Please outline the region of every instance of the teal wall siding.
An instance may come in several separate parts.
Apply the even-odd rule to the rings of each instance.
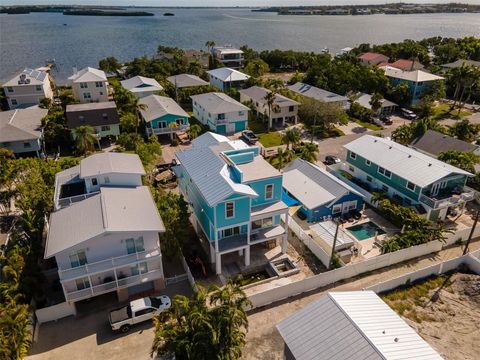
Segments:
[[[279,201],[281,200],[282,182],[282,176],[271,178],[257,181],[245,183],[248,185],[260,196],[252,199],[252,206],[256,206],[268,203]],[[265,188],[267,184],[274,184],[273,195],[273,199],[265,199]]]
[[[362,170],[366,173],[377,179],[401,194],[417,202],[421,191],[420,186],[416,186],[414,191],[407,188],[407,180],[403,179],[392,172],[391,179],[379,173],[378,174],[378,170],[379,166],[373,163],[372,162],[370,166],[366,164],[366,159],[362,157],[357,154],[356,159],[352,159],[350,151],[347,151],[347,163],[351,164],[356,167]],[[351,174],[355,177],[355,171]]]
[[[247,153],[252,153],[252,151],[255,155],[256,156],[260,154],[260,150],[259,147],[249,147],[249,148],[233,150],[228,150],[224,152],[227,156],[238,154]]]
[[[418,103],[421,99],[425,93],[430,87],[434,82],[435,81],[421,82],[415,82],[402,79],[390,78],[390,80],[391,84],[395,86],[402,83],[406,83],[411,91],[412,96],[411,99],[411,103],[414,104]],[[438,81],[443,81],[441,80],[435,80]]]
[[[169,114],[166,115],[161,117],[153,120],[151,122],[147,122],[147,127],[149,127],[155,129],[159,128],[159,122],[166,122],[167,126],[172,123],[176,122],[177,119],[182,119],[184,123],[184,124],[188,124],[188,117],[175,115]]]
[[[236,122],[235,123],[235,132],[239,132],[245,130],[247,125],[247,121],[238,121]]]
[[[226,125],[217,125],[216,130],[217,133],[221,134],[225,134],[226,132]]]
[[[217,228],[230,227],[244,222],[248,222],[250,218],[250,197],[243,197],[231,200],[234,204],[234,217],[230,219],[226,217],[226,213],[225,208],[228,201],[220,203],[216,206],[217,216]]]
[[[444,178],[435,183],[439,183],[446,182],[445,186],[439,190],[439,194],[446,193],[450,194],[455,188],[459,187],[463,188],[465,185],[467,180],[467,176],[463,175],[453,175]],[[432,188],[434,184],[430,184],[429,186],[425,187],[422,191],[422,193],[428,196],[430,195]]]
[[[228,155],[229,159],[236,164],[241,164],[248,163],[253,161],[255,155],[254,152],[243,152],[245,153],[241,153]]]

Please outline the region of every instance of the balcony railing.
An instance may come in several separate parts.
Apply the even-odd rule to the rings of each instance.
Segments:
[[[174,133],[180,131],[184,131],[188,129],[189,125],[188,124],[186,125],[181,125],[173,127],[169,127],[169,126],[162,128],[154,128],[156,129],[148,128],[147,126],[147,131],[148,135],[156,134],[154,135],[163,134],[167,134]]]
[[[224,118],[225,119],[218,119],[217,117],[216,122],[216,124],[225,124],[229,123],[229,120]]]
[[[429,207],[433,209],[437,209],[459,204],[460,203],[466,202],[474,200],[474,195],[475,193],[473,189],[463,189],[467,190],[458,195],[453,195],[449,197],[441,199],[436,199],[423,194],[420,197],[420,201]]]
[[[86,199],[91,197],[94,196],[100,192],[98,191],[96,192],[88,193],[65,198],[63,198],[59,199],[56,205],[56,211],[60,208],[69,206],[74,203],[79,202]]]
[[[148,252],[145,251],[121,256],[105,260],[87,264],[77,267],[66,269],[59,269],[58,273],[61,281],[74,280],[72,279],[81,278],[90,275],[96,274],[122,267],[157,258],[161,258],[160,250],[155,250]]]
[[[116,280],[103,284],[92,286],[87,288],[66,293],[65,296],[67,301],[76,301],[88,298],[127,287],[137,284],[155,280],[162,277],[162,272],[160,269],[156,269],[143,274],[135,275]]]

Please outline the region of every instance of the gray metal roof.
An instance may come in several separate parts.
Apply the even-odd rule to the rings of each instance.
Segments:
[[[67,105],[66,110],[67,126],[72,129],[82,125],[100,126],[103,125],[119,124],[120,120],[117,110],[116,103],[112,101],[105,102],[76,104]]]
[[[48,114],[48,110],[39,108],[34,108],[30,109],[20,109],[0,112],[0,143],[37,139],[41,137],[41,120]]]
[[[439,154],[450,150],[454,150],[466,153],[467,152],[475,151],[478,147],[478,146],[472,144],[455,138],[432,130],[427,130],[423,135],[413,141],[410,145],[413,148],[435,156],[441,155]]]
[[[250,76],[245,74],[241,72],[230,68],[224,67],[223,68],[219,68],[212,70],[207,71],[208,74],[217,78],[224,82],[243,81],[244,81],[250,78]]]
[[[164,232],[165,228],[149,189],[145,185],[135,188],[114,188],[102,187],[99,194],[93,196],[52,213],[50,217],[50,222],[45,254],[45,259],[86,241],[108,232]]]
[[[211,92],[203,94],[191,96],[191,99],[203,107],[207,111],[214,114],[226,113],[240,111],[249,111],[250,109],[246,106],[242,104],[234,99],[223,93],[217,92]]]
[[[99,175],[113,173],[136,174],[141,175],[145,175],[145,171],[138,155],[122,153],[103,152],[94,154],[80,161],[80,177],[82,178]]]
[[[11,79],[2,85],[2,87],[12,86],[33,85],[43,85],[44,81],[47,79],[48,75],[46,72],[27,68],[25,68],[22,72],[17,74]],[[19,81],[23,81],[20,76],[25,76],[26,80],[27,79],[31,81],[28,83],[19,84]]]
[[[358,93],[357,96],[358,96],[355,101],[356,102],[365,108],[370,109],[371,111],[371,106],[370,102],[372,98],[372,95],[364,93]],[[386,99],[382,99],[381,102],[381,108],[398,106],[397,104]]]
[[[347,97],[322,89],[306,84],[299,82],[288,87],[288,89],[294,92],[304,96],[318,100],[324,102],[341,102],[350,100]]]
[[[464,66],[471,66],[480,67],[480,61],[468,60],[459,59],[459,60],[454,61],[454,62],[441,65],[441,67],[448,68],[456,68]]]
[[[145,105],[148,107],[144,110],[140,110],[141,113],[144,120],[147,122],[160,118],[168,114],[189,118],[190,116],[171,98],[163,96],[154,95],[150,95],[141,99],[140,98],[140,103]]]
[[[193,147],[202,147],[216,145],[223,142],[229,142],[229,140],[226,136],[211,132],[207,132],[196,138],[191,142]]]
[[[298,200],[308,209],[314,209],[322,205],[328,204],[349,193],[353,193],[362,196],[361,194],[344,182],[315,165],[307,161],[297,158],[286,167],[283,171],[283,187]]]
[[[311,231],[317,234],[329,247],[331,249],[333,245],[336,229],[336,222],[330,221],[324,221],[310,226]],[[354,244],[354,240],[343,228],[339,227],[335,247],[336,250],[341,250],[349,247]]]
[[[271,91],[265,88],[257,86],[253,86],[247,89],[239,90],[240,93],[251,98],[254,102],[258,102],[262,104],[267,103],[265,98],[267,94],[271,93]],[[295,105],[299,105],[300,103],[296,101],[284,96],[280,94],[275,94],[275,104],[281,107],[291,106]]]
[[[372,291],[349,291],[347,292],[331,292],[303,308],[279,323],[276,327],[296,360],[374,360],[378,359],[397,360],[438,360],[443,358]]]
[[[248,182],[275,177],[281,176],[281,173],[276,169],[261,156],[255,156],[253,161],[241,164],[237,164],[237,168],[240,169],[243,174],[243,182]]]
[[[345,148],[378,165],[390,171],[394,174],[423,188],[451,174],[457,174],[471,176],[472,174],[424,154],[411,148],[399,144],[389,139],[369,135],[365,135],[345,145]]]
[[[133,93],[139,93],[149,91],[160,91],[164,89],[155,79],[140,76],[136,76],[129,79],[120,82],[123,88]]]
[[[176,75],[168,77],[167,80],[168,81],[172,84],[178,88],[192,87],[209,85],[210,84],[199,77],[195,75],[187,74],[178,74],[180,75]]]

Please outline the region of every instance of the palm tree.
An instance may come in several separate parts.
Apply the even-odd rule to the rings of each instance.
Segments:
[[[188,66],[187,71],[189,74],[196,75],[200,75],[202,72],[202,67],[199,62],[195,59],[195,60],[189,63]]]
[[[30,346],[30,332],[28,328],[30,324],[29,316],[28,305],[24,304],[17,304],[15,300],[9,299],[0,306],[0,339],[3,339],[0,343],[0,352],[1,358],[18,360],[23,359],[28,355],[28,350]]]
[[[268,127],[267,131],[269,131],[272,127],[272,109],[274,112],[276,108],[278,108],[277,104],[276,103],[276,94],[274,91],[270,91],[265,95],[264,99],[266,102],[268,109]]]
[[[192,140],[196,138],[202,131],[202,129],[200,125],[196,124],[191,124],[188,130],[188,132],[189,138]]]
[[[216,45],[215,41],[211,40],[208,40],[205,44],[205,45],[207,48],[209,53],[211,53],[212,48]]]
[[[132,94],[129,99],[128,103],[126,107],[128,112],[135,114],[137,120],[136,133],[138,130],[138,128],[140,124],[140,112],[148,109],[148,105],[144,103],[142,103],[140,99],[134,95]]]
[[[376,116],[377,114],[378,116],[378,112],[382,105],[383,100],[383,96],[380,94],[376,92],[371,96],[370,103],[369,101],[372,110]]]
[[[78,151],[86,156],[87,152],[94,150],[94,145],[97,140],[95,136],[95,132],[94,128],[89,125],[83,125],[78,127],[73,130],[73,136],[75,140],[76,147]]]
[[[282,142],[287,145],[287,149],[290,149],[290,145],[292,145],[292,148],[300,142],[301,137],[299,131],[295,128],[291,129],[287,129],[284,134],[282,138]]]
[[[280,170],[281,169],[285,167],[289,162],[293,160],[293,154],[292,150],[279,148],[277,154],[270,159],[270,163],[276,168]]]
[[[300,153],[299,157],[302,159],[312,163],[315,163],[317,159],[316,153],[318,152],[318,146],[312,143],[305,143],[302,147],[301,153]]]

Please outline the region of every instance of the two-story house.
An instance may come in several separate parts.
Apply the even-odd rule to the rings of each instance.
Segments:
[[[243,57],[244,52],[242,50],[235,48],[231,46],[216,46],[212,48],[212,53],[216,60],[221,63],[225,66],[230,68],[237,69],[241,68],[243,66],[244,56]]]
[[[318,88],[314,86],[299,82],[295,83],[295,84],[288,86],[288,89],[302,96],[314,99],[321,102],[330,103],[336,104],[345,110],[347,110],[350,108],[350,104],[349,99],[345,96],[340,95],[323,89]]]
[[[295,125],[298,120],[298,108],[300,103],[284,96],[279,94],[275,94],[275,99],[273,104],[270,109],[266,97],[271,91],[262,87],[254,86],[240,91],[240,101],[243,103],[247,103],[251,102],[257,114],[266,118],[270,129],[273,126],[285,126],[286,121]]]
[[[27,68],[2,85],[10,109],[14,109],[19,107],[23,108],[39,104],[42,99],[47,98],[53,100],[53,92],[49,76],[46,72]]]
[[[108,83],[106,75],[104,71],[89,67],[87,67],[79,71],[74,68],[74,74],[68,78],[71,84],[74,98],[81,103],[96,102],[108,102]]]
[[[151,95],[141,99],[139,102],[147,107],[139,111],[146,124],[146,129],[147,135],[158,135],[169,134],[173,137],[174,134],[178,132],[187,130],[189,126],[189,116],[172,98],[156,95]]]
[[[440,76],[429,73],[422,70],[406,71],[389,66],[380,67],[385,70],[385,74],[390,80],[391,84],[395,86],[403,83],[407,84],[411,92],[411,105],[417,105],[423,97],[433,83],[437,81],[443,81],[446,79]]]
[[[55,257],[60,280],[67,302],[72,303],[116,290],[119,301],[126,300],[132,294],[153,290],[159,290],[165,286],[161,252],[158,233],[166,231],[148,187],[142,185],[142,177],[145,172],[138,155],[117,153],[99,153],[83,159],[78,166],[57,173],[55,180],[54,209],[50,216],[45,253],[45,258]]]
[[[207,71],[209,77],[210,85],[214,86],[223,91],[229,91],[234,88],[237,89],[243,87],[245,83],[250,77],[250,76],[243,73],[234,69],[225,67]]]
[[[69,129],[74,129],[83,125],[91,125],[95,130],[95,134],[99,140],[106,137],[113,137],[117,138],[120,134],[120,121],[115,102],[111,101],[107,102],[92,103],[76,104],[67,105],[66,110],[67,125]]]
[[[248,116],[249,108],[225,94],[223,93],[214,92],[191,96],[194,117],[203,124],[208,126],[211,130],[221,134],[230,134],[245,130],[248,123]]]
[[[259,153],[259,147],[250,147],[241,141],[231,141],[224,136],[208,132],[192,141],[192,148],[175,153],[179,164],[175,167],[180,191],[190,204],[195,228],[207,240],[211,263],[216,263],[216,274],[222,273],[222,255],[237,252],[244,255],[245,266],[249,266],[251,249],[268,241],[274,241],[282,246],[282,252],[285,253],[287,248],[287,239],[288,207],[281,201],[282,185],[282,174],[270,165]],[[280,218],[281,214],[286,217],[285,225],[281,225]]]
[[[42,141],[43,141],[42,119],[48,114],[48,109],[32,108],[30,109],[19,109],[0,112],[0,148],[6,148],[10,150],[16,155],[35,154],[39,156],[43,149]]]
[[[399,144],[389,139],[369,135],[365,135],[345,145],[346,153],[346,164],[342,170],[349,174],[348,177],[355,178],[357,183],[361,183],[364,188],[368,188],[370,193],[377,192],[382,192],[407,206],[412,206],[421,214],[425,214],[427,218],[433,221],[445,218],[448,208],[457,206],[473,199],[473,192],[465,188],[466,180],[472,174],[405,146]]]
[[[163,90],[163,87],[154,79],[141,76],[136,76],[129,79],[120,82],[123,88],[137,96],[138,98],[142,98],[147,96],[152,95]]]

